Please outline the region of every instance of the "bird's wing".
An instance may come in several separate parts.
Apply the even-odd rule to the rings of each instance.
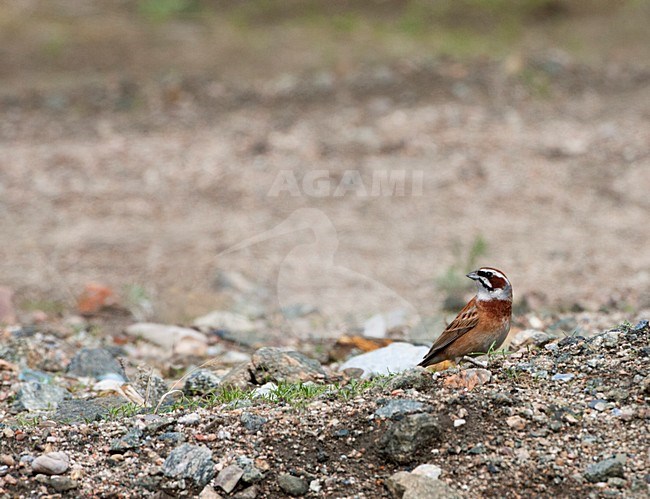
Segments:
[[[432,346],[420,365],[427,365],[428,361],[434,358],[436,354],[470,330],[476,326],[479,322],[478,311],[474,297],[459,313],[456,317],[446,328]]]

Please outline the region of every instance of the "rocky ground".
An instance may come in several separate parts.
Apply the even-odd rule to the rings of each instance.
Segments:
[[[322,363],[303,353],[267,347],[257,350],[235,346],[212,329],[208,347],[221,353],[173,385],[155,374],[162,372],[126,356],[124,347],[104,345],[90,322],[72,316],[68,321],[3,328],[0,368],[2,375],[0,481],[3,497],[175,497],[199,494],[202,498],[309,497],[647,497],[650,485],[649,439],[650,402],[650,326],[643,320],[603,329],[598,324],[614,316],[588,317],[584,314],[545,320],[529,315],[519,320],[520,326],[536,325],[539,330],[515,328],[510,350],[486,354],[487,369],[467,365],[436,373],[413,367],[415,361],[404,358],[398,374],[374,376],[371,358],[394,344],[356,356],[357,368],[330,361]],[[158,360],[168,377],[175,364],[191,362],[195,342],[174,358]],[[328,355],[341,356],[341,345],[325,345]],[[563,331],[581,324],[581,334]],[[132,342],[142,348],[150,342],[142,339]]]

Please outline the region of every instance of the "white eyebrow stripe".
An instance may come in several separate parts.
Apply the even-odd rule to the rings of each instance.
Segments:
[[[494,276],[496,276],[508,281],[507,277],[504,274],[497,270],[490,268],[482,268],[478,270],[481,271],[490,273]]]

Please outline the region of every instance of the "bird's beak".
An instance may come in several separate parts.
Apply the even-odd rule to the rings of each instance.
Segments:
[[[479,276],[476,271],[474,271],[469,273],[465,276],[473,280],[478,280],[479,278]]]

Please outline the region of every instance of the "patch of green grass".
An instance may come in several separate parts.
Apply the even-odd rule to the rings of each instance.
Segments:
[[[138,3],[138,9],[139,13],[148,20],[154,22],[165,22],[184,15],[199,13],[201,9],[201,3],[197,0],[140,0]]]
[[[21,303],[20,308],[24,310],[29,312],[36,311],[42,311],[48,314],[55,314],[59,315],[63,313],[66,309],[65,305],[62,301],[52,300],[41,300],[37,299],[35,300],[26,300]]]
[[[108,414],[104,419],[114,421],[131,417],[142,412],[143,408],[138,405],[130,402],[116,407],[112,407],[108,409]]]
[[[27,427],[32,428],[37,427],[40,421],[40,416],[27,414],[28,415],[17,415],[15,419],[18,425],[23,428]]]

